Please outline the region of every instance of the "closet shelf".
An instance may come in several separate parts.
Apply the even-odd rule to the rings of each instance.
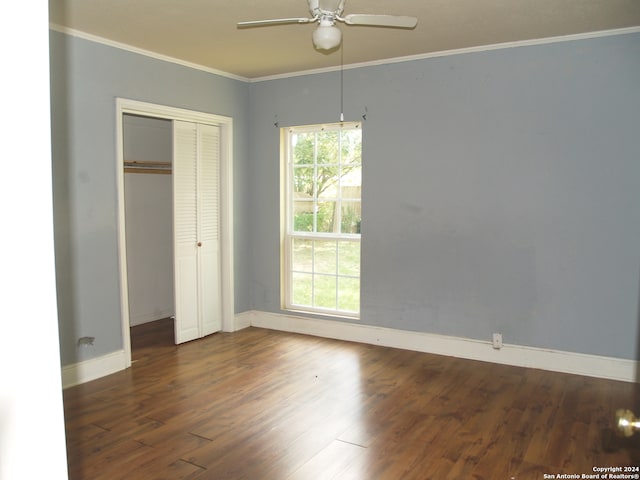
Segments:
[[[141,173],[164,174],[172,174],[172,166],[170,162],[141,161],[131,160],[124,160],[124,171],[127,173]]]

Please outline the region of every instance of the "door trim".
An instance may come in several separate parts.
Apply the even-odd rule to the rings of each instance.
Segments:
[[[120,286],[120,295],[123,347],[125,354],[125,368],[131,367],[131,352],[129,306],[126,247],[123,151],[123,114],[127,113],[171,120],[179,120],[220,126],[220,143],[221,147],[220,166],[220,223],[221,274],[222,330],[228,333],[235,330],[234,279],[233,219],[233,119],[229,117],[121,98],[116,98],[116,149],[117,153],[116,164],[117,194],[118,206],[117,210]]]

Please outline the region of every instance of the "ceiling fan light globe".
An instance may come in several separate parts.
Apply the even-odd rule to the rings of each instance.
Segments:
[[[339,46],[342,38],[342,34],[340,29],[332,25],[320,25],[315,30],[312,37],[314,46],[318,49],[323,50],[330,50]]]

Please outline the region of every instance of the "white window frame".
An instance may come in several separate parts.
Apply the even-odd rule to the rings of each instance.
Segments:
[[[360,319],[360,303],[357,311],[339,310],[336,303],[336,309],[296,304],[292,302],[293,292],[292,245],[294,239],[330,241],[335,240],[361,243],[361,234],[315,232],[293,232],[294,211],[293,178],[293,164],[290,137],[291,133],[307,133],[325,131],[337,131],[343,129],[361,129],[363,125],[359,122],[344,122],[333,124],[297,126],[281,128],[281,225],[281,275],[282,309],[291,311],[354,319]],[[361,271],[357,275],[350,275],[340,274],[336,267],[336,273],[326,275],[335,277],[338,286],[341,278],[356,278],[361,282]],[[333,220],[339,225],[341,224],[341,208],[337,208],[338,218]],[[360,205],[363,199],[359,197]],[[337,200],[342,201],[342,197]]]

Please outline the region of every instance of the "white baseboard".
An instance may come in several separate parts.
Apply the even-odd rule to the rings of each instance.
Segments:
[[[640,382],[640,362],[625,359],[507,344],[498,350],[494,349],[491,342],[419,332],[406,331],[366,325],[258,311],[244,312],[243,317],[250,318],[252,326],[264,328],[377,345],[508,365],[518,366],[630,382]]]
[[[252,320],[254,316],[254,311],[249,311],[235,314],[234,319],[234,331],[241,330],[252,326]]]
[[[491,342],[433,334],[400,330],[359,324],[258,311],[246,311],[234,316],[234,332],[250,326],[383,346],[489,362],[630,382],[640,382],[640,362],[632,360],[523,346],[506,344],[499,350],[493,348]],[[93,359],[67,366],[62,368],[62,385],[66,388],[93,380],[126,369],[125,352],[121,350]]]
[[[63,367],[62,370],[62,385],[64,389],[77,385],[94,380],[113,373],[123,370],[127,368],[125,351],[121,350],[99,357]],[[253,311],[240,313],[234,316],[234,331],[250,327],[253,316]],[[160,318],[166,318],[174,314],[169,312],[166,316]],[[146,323],[153,320],[147,320],[136,324]]]
[[[126,368],[126,358],[124,350],[120,350],[106,355],[74,364],[62,367],[62,384],[63,388],[67,388],[97,379],[110,374],[115,373]]]

